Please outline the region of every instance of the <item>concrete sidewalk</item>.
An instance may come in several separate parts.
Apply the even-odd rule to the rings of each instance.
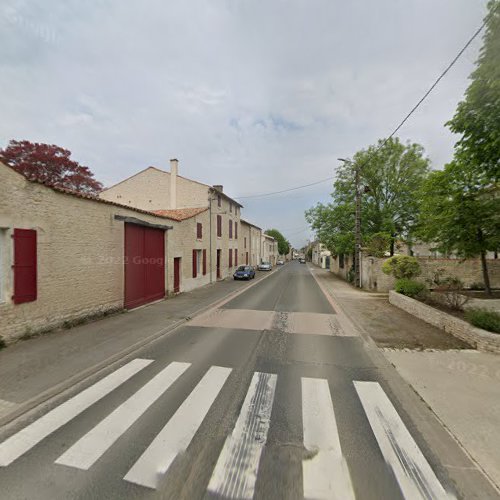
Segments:
[[[251,282],[227,280],[211,284],[157,303],[66,330],[61,330],[17,343],[0,351],[0,425],[8,420],[91,375],[108,364],[119,359],[139,347],[167,333],[185,322],[190,318],[272,274],[263,273]]]
[[[498,430],[500,422],[500,356],[464,348],[463,343],[455,344],[450,335],[425,323],[389,304],[386,295],[369,293],[355,288],[329,272],[312,268],[313,272],[344,311],[356,325],[370,335],[402,377],[428,405],[437,417],[496,486],[500,490],[500,434]]]

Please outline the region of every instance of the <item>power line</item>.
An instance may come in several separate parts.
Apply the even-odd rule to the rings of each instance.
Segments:
[[[489,20],[496,12],[498,5],[497,5],[484,20],[480,27],[476,30],[472,36],[461,49],[458,53],[425,93],[422,98],[418,101],[388,137],[375,149],[375,153],[379,151],[402,127],[408,120],[427,98],[439,83],[455,64],[481,32]],[[235,199],[237,200],[253,198],[260,198],[297,190],[323,183],[334,179],[334,177],[331,177],[312,183],[274,192],[237,197]]]
[[[234,200],[239,200],[253,198],[257,198],[270,196],[287,192],[305,188],[326,182],[334,179],[334,176],[328,178],[308,184],[282,190],[268,193],[258,194],[245,196],[235,197]]]

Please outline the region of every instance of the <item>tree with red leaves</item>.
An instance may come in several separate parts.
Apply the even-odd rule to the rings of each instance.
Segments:
[[[0,161],[22,174],[27,178],[51,186],[89,194],[96,194],[103,189],[103,185],[95,179],[93,174],[88,167],[81,165],[70,158],[71,152],[58,146],[32,142],[11,140],[5,149],[0,149]]]

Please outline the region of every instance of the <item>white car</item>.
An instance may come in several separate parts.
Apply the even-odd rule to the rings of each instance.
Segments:
[[[272,269],[272,267],[270,263],[268,262],[262,262],[262,263],[258,265],[258,270],[263,271],[271,271]]]
[[[284,261],[282,260],[278,260],[277,263],[277,265],[284,265]]]

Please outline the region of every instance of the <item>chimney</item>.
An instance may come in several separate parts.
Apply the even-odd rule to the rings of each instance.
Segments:
[[[223,191],[223,185],[214,185],[213,188],[218,191],[222,193]]]
[[[170,209],[174,209],[177,208],[177,186],[178,164],[178,159],[171,159],[170,162]]]

